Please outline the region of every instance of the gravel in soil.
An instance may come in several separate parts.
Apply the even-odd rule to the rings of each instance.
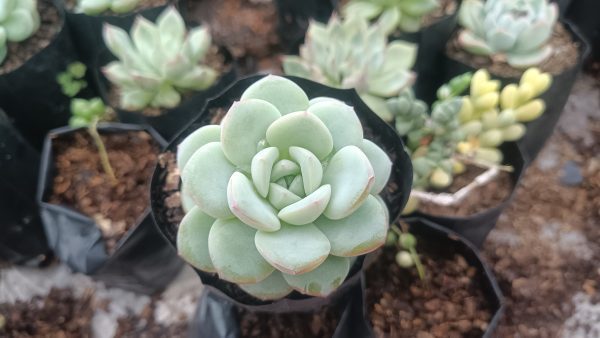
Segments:
[[[425,269],[427,284],[419,279],[416,269],[404,269],[399,267],[394,258],[396,249],[385,247],[376,261],[366,272],[366,300],[369,319],[377,337],[393,338],[398,337],[438,338],[457,337],[482,337],[491,318],[491,313],[478,281],[476,268],[470,266],[463,256],[452,252],[449,248],[424,245],[427,241],[418,238],[418,251]]]
[[[445,206],[426,201],[421,201],[418,208],[420,212],[434,215],[457,216],[470,216],[475,214],[497,206],[505,201],[510,195],[514,187],[512,179],[508,172],[501,171],[496,178],[482,186],[477,187],[460,202],[455,205]],[[442,192],[452,193],[456,192],[470,183],[479,175],[486,170],[472,165],[467,165],[467,169],[464,173],[455,176],[451,186]]]
[[[186,20],[210,25],[213,43],[228,49],[236,60],[240,62],[242,74],[247,74],[266,69],[276,71],[281,67],[277,55],[280,51],[277,29],[278,18],[275,1],[223,0],[188,0],[187,5],[187,11]]]
[[[123,14],[115,13],[109,10],[99,15],[110,16],[115,16],[126,15],[131,13],[140,11],[146,9],[157,7],[169,4],[175,2],[172,0],[140,0],[134,10],[128,13]],[[65,0],[65,6],[67,10],[72,11],[77,7],[78,0]]]
[[[583,322],[576,328],[565,328],[564,322],[576,312],[574,301],[576,295],[584,295],[592,304],[600,304],[600,206],[600,118],[598,106],[583,103],[593,99],[592,95],[600,96],[600,88],[596,82],[596,91],[579,93],[578,82],[564,112],[558,128],[536,160],[528,169],[513,200],[486,241],[483,251],[496,274],[505,297],[506,310],[504,318],[497,331],[497,337],[596,337],[590,330],[598,324],[591,321]],[[580,168],[583,179],[579,185],[567,185],[560,182],[567,162],[573,162]],[[566,131],[578,116],[582,116],[583,127],[571,134]],[[590,142],[581,137],[585,132],[592,133],[594,141]],[[579,330],[577,336],[571,330]]]
[[[124,338],[128,337],[145,338],[165,337],[174,338],[181,338],[188,337],[188,324],[186,320],[182,320],[172,325],[165,326],[156,322],[155,318],[156,298],[151,302],[147,304],[140,315],[131,315],[124,317],[118,319],[118,326],[114,336],[116,338]]]
[[[82,338],[91,337],[91,320],[93,316],[94,301],[93,292],[89,291],[77,298],[70,289],[52,289],[46,297],[38,296],[26,302],[20,301],[13,305],[0,304],[0,321],[4,320],[4,325],[0,327],[0,336],[18,338],[39,337]]]
[[[117,185],[113,186],[102,167],[96,146],[87,132],[83,130],[70,135],[58,137],[53,142],[55,172],[52,193],[49,199],[50,203],[72,207],[95,220],[103,234],[108,252],[112,252],[118,241],[139,219],[149,206],[149,185],[159,150],[159,146],[146,131],[135,131],[106,134],[101,135],[107,151],[109,159],[118,181]]]
[[[49,45],[61,29],[63,20],[61,18],[57,9],[51,0],[40,0],[36,2],[41,21],[40,28],[31,37],[21,42],[7,42],[7,55],[0,68],[0,74],[8,73],[18,68],[39,52]]]
[[[555,27],[549,42],[553,49],[553,53],[542,63],[538,66],[542,71],[557,75],[577,64],[579,57],[578,43],[573,41],[570,33],[560,21]],[[457,40],[458,35],[456,35],[448,42],[446,53],[450,58],[465,64],[476,69],[484,68],[494,75],[505,77],[520,77],[524,70],[514,68],[506,63],[502,58],[493,59],[487,56],[479,56],[466,52],[459,44]]]
[[[240,324],[241,337],[246,338],[278,338],[282,337],[289,338],[327,338],[332,337],[337,326],[339,314],[333,310],[328,308],[324,308],[316,313],[298,313],[284,314],[262,313],[254,313],[239,309],[238,316]]]

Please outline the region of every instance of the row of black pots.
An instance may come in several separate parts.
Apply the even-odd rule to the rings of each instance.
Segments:
[[[11,133],[20,133],[24,136],[18,140],[21,147],[34,148],[33,152],[41,150],[46,134],[53,129],[66,125],[70,116],[69,105],[71,99],[61,93],[61,89],[56,80],[56,76],[67,68],[70,63],[80,60],[85,62],[90,70],[86,75],[86,79],[90,86],[77,96],[89,98],[99,94],[108,103],[108,85],[99,68],[113,59],[102,41],[101,35],[102,23],[107,22],[128,30],[133,23],[135,16],[140,15],[150,19],[155,19],[166,6],[147,9],[128,15],[95,17],[66,11],[63,0],[39,0],[51,3],[59,12],[62,24],[57,34],[49,45],[28,60],[16,70],[0,75],[0,106],[5,110],[9,120],[3,122],[4,127],[10,125]],[[23,194],[23,202],[10,208],[15,214],[17,210],[23,210],[14,220],[7,217],[0,229],[11,246],[0,244],[0,259],[15,262],[21,262],[46,253],[47,248],[41,236],[34,193]],[[196,114],[208,98],[216,95],[234,81],[237,76],[235,66],[230,58],[232,64],[213,87],[190,97],[179,106],[166,112],[163,116],[147,117],[135,112],[131,112],[115,109],[121,122],[151,125],[167,140]],[[309,16],[316,15],[322,20],[326,20],[327,7],[331,13],[332,4],[311,3],[307,11],[303,6],[291,5],[285,0],[278,2],[281,11],[280,16],[298,18],[287,24],[303,24],[294,29],[305,31]],[[39,156],[16,156],[12,155],[10,165],[34,168],[39,167]],[[3,196],[10,196],[13,188],[2,184],[0,188]],[[28,238],[28,240],[14,241],[17,235]],[[34,94],[36,99],[24,99],[28,95]],[[2,149],[8,156],[13,149]],[[36,179],[26,181],[31,185],[36,183]],[[40,245],[34,246],[26,244],[30,241]],[[4,177],[10,177],[8,172]]]
[[[500,289],[492,272],[480,256],[476,247],[459,235],[445,228],[427,220],[418,218],[412,218],[406,220],[411,232],[420,238],[441,247],[447,248],[463,256],[470,266],[474,267],[477,271],[474,280],[481,286],[481,290],[492,316],[482,337],[491,337],[497,326],[504,312],[504,306]],[[216,292],[212,289],[208,289],[203,294],[199,301],[197,309],[189,330],[189,336],[196,338],[232,338],[240,336],[240,324],[239,309],[258,313],[261,309],[246,306],[220,292]],[[373,331],[369,317],[365,289],[369,277],[361,273],[360,282],[356,283],[341,297],[333,304],[329,304],[329,308],[337,309],[338,316],[333,338],[352,337],[376,337]],[[297,313],[301,311],[281,307],[276,310],[290,314]],[[320,307],[312,310],[319,311]]]
[[[342,286],[327,298],[315,298],[307,297],[295,292],[278,301],[263,301],[256,299],[241,291],[236,285],[219,279],[217,275],[196,270],[206,289],[205,293],[199,303],[195,319],[190,328],[190,337],[236,337],[240,334],[237,314],[239,310],[285,314],[317,311],[325,306],[337,309],[340,316],[334,337],[346,337],[353,336],[368,337],[373,335],[364,307],[364,277],[365,261],[359,258]],[[384,189],[382,196],[390,210],[390,219],[395,220],[404,206],[411,188],[412,172],[410,161],[401,140],[392,128],[375,115],[360,99],[354,90],[333,89],[302,78],[288,77],[301,87],[309,97],[327,96],[337,98],[354,107],[365,129],[365,135],[383,148],[393,160],[395,167],[387,187],[396,187],[392,189]],[[490,304],[493,316],[485,336],[489,336],[493,332],[502,313],[501,293],[492,274],[479,257],[477,248],[467,240],[454,232],[422,218],[410,218],[405,220],[411,227],[410,231],[418,236],[422,236],[436,245],[453,248],[453,252],[461,253],[471,265],[477,269],[477,278],[481,283],[486,300]],[[215,115],[219,108],[227,109],[243,92],[248,86],[264,76],[256,75],[241,80],[229,88],[218,97],[210,100],[199,115],[166,147],[166,151],[175,152],[178,144],[188,135],[202,126],[215,122]],[[167,166],[157,166],[151,184],[151,203],[152,215],[161,233],[175,251],[178,225],[169,221],[170,211],[164,203],[169,193],[163,189],[169,172]],[[510,148],[508,153],[516,147]]]

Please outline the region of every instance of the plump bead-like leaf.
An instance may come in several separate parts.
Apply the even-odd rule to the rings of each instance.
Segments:
[[[314,224],[308,224],[301,226],[297,226],[282,224],[281,230],[274,232],[267,232],[257,231],[255,239],[256,247],[260,253],[268,262],[279,270],[287,274],[302,274],[315,269],[329,256],[330,246],[328,239]]]
[[[320,159],[325,158],[333,150],[333,142],[331,134],[323,122],[313,114],[305,111],[301,111],[288,114],[283,116],[271,124],[266,131],[266,138],[269,144],[273,146],[278,147],[282,156],[287,157],[288,151],[290,147],[295,146],[306,149],[311,152]]]
[[[374,143],[364,138],[359,146],[359,147],[367,157],[373,168],[375,176],[375,180],[370,191],[371,194],[379,194],[386,185],[391,173],[392,163],[386,153],[378,146]]]
[[[336,256],[349,257],[356,256],[368,253],[380,247],[385,241],[387,235],[388,225],[385,210],[381,203],[373,196],[369,195],[361,207],[349,216],[339,220],[331,220],[325,217],[321,217],[315,221],[315,225],[326,235],[330,242],[331,246],[331,254]]]
[[[275,270],[261,255],[258,251],[254,243],[254,239],[256,230],[246,225],[236,218],[224,220],[222,219],[215,221],[210,231],[208,239],[209,251],[211,260],[219,275],[219,277],[230,282],[243,284],[248,283],[257,283],[265,279]]]
[[[278,149],[274,147],[270,147],[260,151],[253,157],[251,165],[251,172],[252,180],[257,191],[263,198],[266,197],[269,191],[269,187],[273,166],[279,155]]]
[[[362,126],[353,108],[337,100],[328,100],[312,104],[307,111],[312,113],[316,116],[326,125],[332,136],[333,142],[333,151],[335,152],[348,145],[352,145],[359,146],[362,140],[363,136]]]
[[[234,172],[230,179],[227,190],[227,196],[230,209],[234,215],[247,225],[263,231],[276,231],[280,229],[281,225],[275,211],[272,206],[255,191],[251,181],[243,174],[239,172]]]
[[[253,157],[257,153],[257,149],[259,142],[265,139],[265,135],[269,126],[281,116],[277,108],[267,101],[256,99],[249,99],[234,103],[225,116],[221,124],[221,142],[223,145],[223,150],[228,159],[236,165],[249,168]]]
[[[283,277],[281,272],[275,270],[271,275],[264,280],[258,283],[254,284],[239,284],[240,288],[251,295],[259,299],[264,300],[274,300],[282,298],[289,294],[293,289],[286,281]]]
[[[217,125],[207,125],[209,126],[204,126],[198,129],[184,139],[177,147],[177,165],[180,171],[182,171],[190,157],[193,155],[196,150],[208,143],[213,142],[218,142],[220,139],[220,133],[221,127]]]
[[[202,211],[215,218],[227,218],[233,215],[229,207],[227,199],[227,186],[230,178],[236,169],[227,159],[224,155],[219,142],[212,142],[203,146],[194,153],[187,163],[182,173],[181,177],[186,191],[199,207]]]
[[[323,179],[323,184],[330,184],[332,191],[330,202],[324,212],[324,215],[329,218],[335,220],[347,217],[359,207],[368,195],[375,180],[373,168],[366,155],[357,146],[347,146],[342,149],[332,157],[325,171]]]
[[[302,225],[311,223],[317,219],[322,213],[328,204],[331,194],[331,187],[328,185],[324,185],[319,188],[301,200],[284,208],[278,213],[278,217],[285,222],[295,225]]]
[[[348,274],[350,267],[350,259],[343,257],[329,256],[320,266],[313,270],[303,274],[293,275],[284,273],[283,277],[294,289],[304,294],[319,297],[324,297],[328,295],[342,284]]]
[[[177,244],[178,254],[186,261],[198,269],[208,272],[215,272],[215,269],[210,258],[209,252],[208,241],[209,233],[215,219],[202,212],[198,207],[194,207],[185,215],[180,224],[177,235]]]
[[[241,98],[242,100],[251,99],[259,99],[267,101],[273,104],[279,111],[283,115],[299,111],[305,111],[308,107],[308,98],[302,89],[293,82],[281,77],[269,75],[256,82],[246,89]]]

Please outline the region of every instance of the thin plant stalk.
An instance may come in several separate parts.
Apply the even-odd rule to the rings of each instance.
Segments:
[[[107,154],[105,146],[98,132],[97,127],[98,120],[96,117],[88,127],[88,131],[90,135],[94,141],[98,149],[99,154],[101,163],[104,170],[112,184],[114,186],[118,184],[117,180]]]

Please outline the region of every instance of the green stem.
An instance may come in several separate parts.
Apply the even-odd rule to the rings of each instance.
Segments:
[[[102,166],[110,181],[113,186],[117,185],[118,183],[112,167],[110,163],[106,149],[104,144],[98,132],[97,127],[98,119],[94,119],[88,128],[88,132],[94,141],[98,149],[99,154]]]

